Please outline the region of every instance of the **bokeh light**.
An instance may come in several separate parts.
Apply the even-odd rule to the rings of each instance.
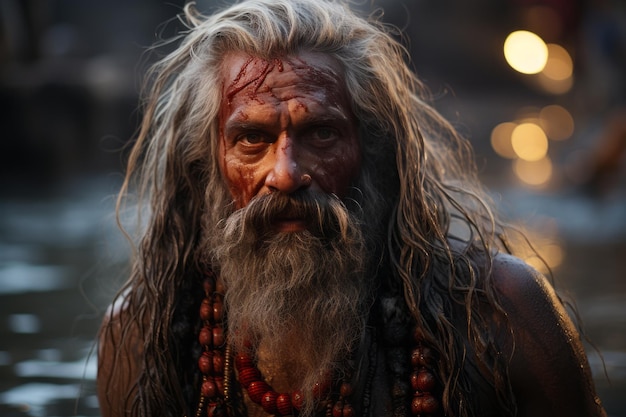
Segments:
[[[541,72],[536,75],[536,83],[546,92],[557,95],[563,94],[569,92],[573,86],[574,80],[573,71],[574,73],[573,61],[567,50],[558,44],[547,44],[548,54],[548,58],[545,66]]]
[[[546,134],[540,126],[534,123],[526,122],[518,125],[514,128],[511,134],[511,145],[516,155],[521,159],[527,161],[537,161],[545,157],[548,151],[548,140]]]
[[[549,139],[558,141],[568,139],[573,135],[575,126],[573,117],[572,116],[567,109],[559,105],[549,105],[540,110],[539,114],[541,126],[546,133]]]
[[[542,71],[542,73],[548,78],[557,81],[565,80],[571,77],[573,73],[573,62],[571,57],[565,48],[557,44],[547,44],[548,56],[546,64]]]
[[[503,122],[494,127],[491,133],[491,146],[496,153],[503,158],[512,159],[516,158],[517,156],[512,146],[511,139],[511,135],[517,124],[512,122]]]
[[[541,186],[546,184],[551,179],[553,168],[551,160],[547,156],[537,161],[528,161],[521,159],[514,160],[513,169],[519,179],[526,184],[533,186]]]
[[[525,224],[517,226],[519,231],[524,235],[515,233],[510,234],[510,243],[514,252],[527,263],[542,273],[549,273],[562,265],[566,257],[566,253],[561,240],[558,222],[554,218],[538,216],[533,219],[534,227],[530,228]]]
[[[525,258],[524,260],[530,265],[543,274],[549,273],[550,270],[553,270],[562,264],[564,257],[564,249],[556,242],[539,245],[535,245],[535,249],[537,250],[537,254]]]
[[[510,33],[504,43],[504,56],[509,65],[518,72],[526,74],[537,74],[543,70],[548,60],[548,48],[544,41],[537,35],[528,31],[521,30]]]

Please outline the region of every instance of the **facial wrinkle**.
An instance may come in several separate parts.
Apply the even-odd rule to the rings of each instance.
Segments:
[[[335,87],[340,84],[340,78],[336,72],[336,71],[331,68],[321,68],[317,66],[309,64],[307,61],[300,57],[288,61],[294,72],[303,79],[311,80],[314,82],[302,88],[308,92],[315,92],[320,87],[327,86],[326,91],[331,91],[334,93],[331,96],[333,104],[340,102],[340,89]]]

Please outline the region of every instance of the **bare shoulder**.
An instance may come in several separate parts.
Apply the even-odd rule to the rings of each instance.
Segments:
[[[104,417],[127,415],[135,392],[135,385],[142,365],[143,343],[140,333],[140,328],[134,319],[125,297],[119,297],[108,309],[104,316],[99,335],[97,388],[101,411]]]
[[[503,253],[498,253],[494,258],[492,275],[493,281],[499,291],[512,298],[521,297],[537,292],[551,292],[552,288],[548,283],[545,277],[529,265],[517,257]]]
[[[510,375],[519,408],[519,416],[605,416],[604,412],[597,398],[586,355],[578,332],[551,284],[544,276],[518,258],[504,254],[500,254],[495,257],[492,273],[492,281],[506,314],[514,338],[514,352],[511,360]]]

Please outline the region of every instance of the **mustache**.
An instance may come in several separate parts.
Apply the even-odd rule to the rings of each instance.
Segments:
[[[331,239],[347,237],[350,219],[349,211],[342,201],[335,195],[304,190],[289,194],[278,192],[271,193],[252,199],[247,206],[234,212],[226,221],[225,230],[227,234],[240,233],[241,239],[249,233],[258,239],[273,234],[276,222],[287,220],[301,220],[306,222],[306,230],[319,238]]]

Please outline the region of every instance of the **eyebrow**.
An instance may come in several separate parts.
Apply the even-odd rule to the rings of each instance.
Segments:
[[[227,134],[232,131],[246,131],[261,130],[259,131],[267,130],[270,125],[269,123],[258,122],[254,122],[243,120],[234,120],[230,121],[227,121],[224,126],[224,130],[225,134]]]
[[[325,108],[323,114],[312,114],[308,112],[302,117],[296,119],[298,126],[304,126],[315,125],[329,123],[346,123],[350,121],[349,116],[344,112],[331,107],[332,108]],[[248,116],[244,117],[240,115],[234,115],[226,121],[224,125],[224,129],[225,133],[232,130],[266,130],[274,125],[273,121],[268,121],[268,118],[260,118],[256,120]]]

